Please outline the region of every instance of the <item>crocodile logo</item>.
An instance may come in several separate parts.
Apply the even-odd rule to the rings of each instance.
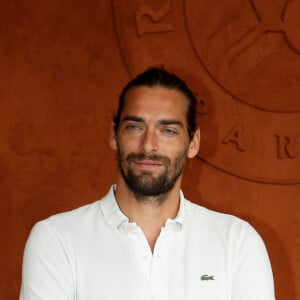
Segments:
[[[202,281],[214,280],[214,276],[202,275],[201,278]]]

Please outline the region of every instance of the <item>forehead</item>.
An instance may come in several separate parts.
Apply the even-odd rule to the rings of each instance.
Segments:
[[[174,89],[170,89],[163,87],[158,86],[152,87],[142,86],[140,87],[136,87],[132,89],[127,92],[123,109],[121,116],[121,119],[128,115],[133,115],[141,117],[144,119],[177,119],[181,121],[185,124],[186,122],[187,100],[185,96],[179,91]]]

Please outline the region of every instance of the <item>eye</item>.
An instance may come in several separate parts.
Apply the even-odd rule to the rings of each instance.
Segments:
[[[141,128],[138,124],[128,124],[125,126],[125,130],[131,132],[139,131]]]
[[[170,136],[177,135],[177,131],[176,130],[171,128],[165,127],[166,128],[162,128],[162,133],[165,135]]]

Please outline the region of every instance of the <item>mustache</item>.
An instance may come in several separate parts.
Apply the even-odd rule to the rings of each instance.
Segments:
[[[170,164],[170,159],[167,157],[154,154],[136,153],[131,153],[127,156],[126,160],[130,162],[134,161],[138,161],[149,160],[157,162],[168,165]]]

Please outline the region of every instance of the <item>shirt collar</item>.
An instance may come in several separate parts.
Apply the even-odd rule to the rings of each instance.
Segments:
[[[126,215],[123,214],[120,209],[115,198],[114,192],[116,188],[116,185],[112,185],[107,195],[100,201],[102,212],[105,218],[110,225],[114,228],[118,228],[122,223],[126,222],[130,221],[129,220]]]
[[[102,212],[104,216],[107,221],[113,228],[117,228],[125,222],[129,222],[128,217],[122,213],[119,207],[115,198],[114,192],[116,188],[116,185],[112,185],[108,193],[100,202]],[[189,211],[189,205],[188,207],[189,202],[185,199],[182,191],[180,189],[180,200],[179,209],[177,215],[174,219],[169,219],[166,221],[166,225],[171,224],[178,223],[181,227],[184,223],[187,215]]]
[[[186,218],[186,202],[183,194],[181,190],[180,191],[180,198],[179,209],[177,215],[174,219],[169,219],[166,221],[166,225],[170,224],[174,224],[176,223],[182,226],[183,225]]]

